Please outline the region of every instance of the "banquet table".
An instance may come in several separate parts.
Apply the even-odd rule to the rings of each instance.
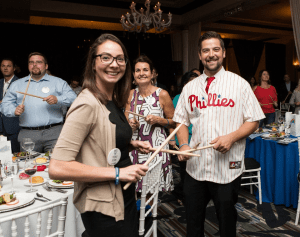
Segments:
[[[66,196],[68,197],[67,211],[65,226],[65,236],[76,237],[81,237],[81,235],[85,229],[82,222],[80,214],[77,210],[73,204],[73,189],[63,189],[69,192],[65,194],[54,191],[50,192],[46,191],[41,185],[33,187],[36,189],[46,197],[52,201],[44,202],[37,200],[32,204],[26,207],[11,211],[2,213],[0,213],[0,219],[11,215],[15,215],[24,212],[30,211],[58,201],[63,197]],[[24,180],[20,180],[16,175],[14,181],[14,190],[16,191],[16,195],[18,198],[18,194],[24,193],[31,187],[23,185],[29,183],[28,179]],[[30,236],[36,236],[35,232],[36,226],[37,214],[29,216],[30,224]],[[3,231],[3,235],[9,237],[11,236],[11,221],[7,221],[9,222],[1,223],[1,227]],[[7,178],[3,180],[3,187],[0,194],[11,191],[11,178]],[[25,218],[22,218],[16,222],[18,227],[17,231],[19,236],[24,236],[24,224]],[[45,180],[49,180],[48,172],[43,171],[41,172],[36,172],[35,176],[42,176]],[[45,225],[47,221],[47,213],[42,212],[42,229],[46,230]],[[57,216],[53,215],[53,223],[52,230],[56,231],[57,225]],[[42,232],[41,236],[45,236],[45,232]],[[57,209],[53,212],[56,213]],[[32,193],[35,195],[37,193]]]
[[[271,140],[265,140],[260,137],[257,137],[251,141],[248,137],[246,143],[245,158],[254,158],[261,164],[261,177],[262,199],[263,202],[271,203],[271,202],[277,205],[284,205],[288,207],[292,205],[295,208],[297,208],[298,201],[299,185],[297,179],[297,175],[299,171],[299,160],[298,143],[294,142],[286,145],[277,143],[277,141]],[[258,200],[258,193],[256,193],[256,197]]]

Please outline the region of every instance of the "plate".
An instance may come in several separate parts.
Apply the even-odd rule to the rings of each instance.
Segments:
[[[47,182],[44,178],[44,182],[40,183],[34,183],[33,182],[32,187],[42,185],[46,183]],[[29,179],[26,179],[26,183],[23,185],[29,187],[31,186],[31,182],[30,184]]]
[[[270,140],[280,140],[284,138],[285,138],[285,136],[277,137],[270,137],[270,134],[265,134],[261,136],[263,139]]]
[[[49,164],[49,159],[46,157],[41,157],[42,158],[46,158],[48,160],[45,162],[41,163],[37,163],[35,164],[39,165]],[[36,157],[39,158],[40,158],[40,157]]]
[[[52,181],[54,180],[50,180],[48,183],[51,187],[56,188],[73,188],[74,186],[74,181],[73,184],[68,185],[64,185],[60,183],[59,184],[54,182]]]
[[[33,158],[34,158],[40,155],[40,153],[38,152],[33,151],[32,150],[31,155],[30,157]],[[17,156],[17,158],[22,159],[20,160],[25,159],[26,159],[26,156]],[[28,156],[29,158],[29,154]],[[15,153],[14,154],[15,156]]]
[[[278,129],[280,127],[277,125],[272,125],[268,124],[264,126],[267,126],[265,127],[273,128],[274,127]]]
[[[19,203],[15,205],[0,205],[0,213],[6,212],[14,210],[25,207],[34,203],[35,199],[33,198],[35,197],[34,194],[28,193],[17,193],[16,196],[19,201]]]

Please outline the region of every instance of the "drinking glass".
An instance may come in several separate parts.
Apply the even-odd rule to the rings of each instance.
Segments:
[[[285,127],[286,138],[289,138],[290,136],[290,132],[291,124],[288,122],[286,122]]]
[[[4,172],[7,178],[11,178],[12,187],[11,189],[11,193],[14,193],[13,182],[13,175],[12,168],[13,170],[12,165],[12,161],[5,161],[4,164]]]
[[[31,179],[30,185],[31,183],[30,188],[30,189],[25,192],[31,193],[29,192],[36,192],[37,190],[38,189],[33,189],[32,186],[32,175],[33,175],[36,173],[37,169],[37,165],[35,159],[34,161],[30,161],[30,159],[26,159],[25,163],[24,168],[25,173],[30,176],[30,181]]]
[[[284,119],[284,118],[281,114],[278,118],[279,125],[280,124],[282,124]]]
[[[30,158],[31,152],[34,148],[35,144],[30,138],[23,138],[22,143],[21,141],[21,146],[25,151],[29,152],[29,160]],[[26,160],[27,158],[27,152],[26,154]]]
[[[17,159],[15,160],[17,161],[13,161],[11,167],[11,171],[12,175],[11,179],[12,183],[12,188],[14,193],[16,192],[13,188],[13,177],[18,175],[19,171],[19,163]]]

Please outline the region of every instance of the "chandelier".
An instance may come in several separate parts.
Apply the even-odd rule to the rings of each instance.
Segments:
[[[124,29],[133,32],[133,31],[137,32],[141,32],[143,28],[145,33],[149,29],[151,24],[153,23],[154,29],[159,32],[163,30],[171,25],[172,18],[172,14],[170,12],[168,15],[168,22],[165,22],[162,18],[162,12],[163,12],[160,8],[161,4],[158,2],[154,7],[155,12],[154,13],[150,13],[150,0],[146,0],[145,4],[146,10],[144,14],[144,8],[141,8],[139,12],[135,9],[136,3],[132,2],[130,7],[131,11],[131,14],[127,12],[128,13],[124,16],[123,14],[120,21]]]

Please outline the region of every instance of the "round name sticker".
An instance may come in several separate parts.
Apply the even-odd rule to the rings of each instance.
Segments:
[[[47,87],[43,87],[42,90],[43,93],[47,93],[51,90]]]
[[[113,166],[117,164],[119,161],[121,157],[121,151],[117,148],[113,148],[115,149],[112,149],[109,153],[107,158],[108,164]]]

